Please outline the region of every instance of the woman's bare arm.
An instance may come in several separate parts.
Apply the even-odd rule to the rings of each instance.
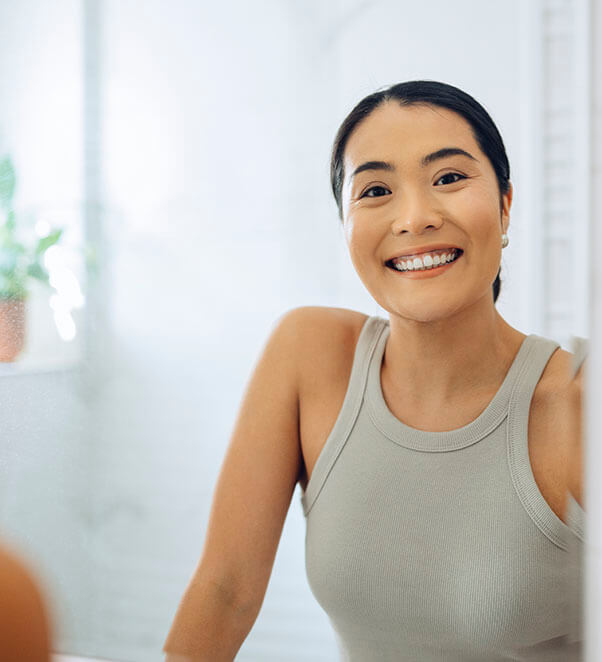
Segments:
[[[218,662],[232,661],[255,621],[264,598],[284,523],[295,487],[303,466],[299,437],[298,354],[306,310],[302,307],[287,312],[276,323],[255,366],[247,386],[214,492],[205,542],[200,560],[181,601],[163,649],[174,662],[179,659]]]
[[[584,412],[584,373],[586,361],[585,360],[571,380],[568,399],[573,413],[572,426],[573,442],[567,468],[567,483],[569,492],[584,510],[584,503],[583,487],[584,477],[584,445],[588,442],[583,437],[585,429],[583,418]]]

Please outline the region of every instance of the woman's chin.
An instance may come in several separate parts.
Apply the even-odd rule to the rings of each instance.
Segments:
[[[463,314],[469,318],[481,317],[492,304],[492,299],[489,289],[483,293],[467,292],[460,292],[456,287],[456,292],[449,292],[444,295],[440,294],[412,301],[409,296],[403,300],[393,298],[389,296],[385,299],[379,300],[379,304],[390,313],[406,320],[425,324],[449,321],[453,318]]]
[[[453,301],[448,298],[444,300],[440,297],[431,302],[425,301],[416,302],[416,305],[408,305],[407,300],[400,306],[401,302],[389,300],[380,304],[383,308],[393,315],[418,323],[433,323],[442,322],[449,319],[457,314],[467,306],[460,302]]]

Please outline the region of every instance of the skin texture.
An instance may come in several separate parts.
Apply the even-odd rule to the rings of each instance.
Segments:
[[[389,101],[373,111],[351,134],[344,155],[344,177],[342,193],[344,233],[355,270],[376,301],[390,313],[390,335],[387,341],[381,377],[384,386],[412,410],[416,427],[449,429],[455,406],[487,400],[500,384],[525,336],[504,321],[493,304],[492,285],[500,265],[502,233],[508,230],[513,188],[504,197],[501,211],[499,190],[493,166],[479,147],[466,120],[449,109],[424,105],[405,107]],[[413,247],[440,242],[460,247],[465,252],[456,264],[436,277],[415,280],[392,272],[384,263],[389,257],[411,253]],[[459,147],[473,156],[476,161],[460,155],[449,156],[423,167],[420,160],[427,154],[446,147]],[[350,177],[359,164],[375,159],[393,164],[395,171],[369,170]],[[433,411],[441,412],[440,419],[433,417]]]

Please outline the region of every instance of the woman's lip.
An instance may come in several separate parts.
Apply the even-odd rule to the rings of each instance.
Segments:
[[[396,259],[409,259],[418,256],[438,251],[447,251],[454,250],[460,253],[460,254],[464,252],[463,249],[456,246],[448,245],[438,245],[440,246],[424,247],[416,247],[413,252],[409,252],[405,254],[396,255],[385,261],[389,262]]]
[[[453,261],[430,269],[413,271],[400,271],[392,267],[387,265],[387,268],[397,273],[398,275],[412,279],[418,279],[432,277],[442,274],[450,268],[462,258],[463,252]]]

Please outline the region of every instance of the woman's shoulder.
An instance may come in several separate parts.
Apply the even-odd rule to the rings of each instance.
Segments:
[[[346,308],[322,306],[299,306],[285,312],[280,319],[287,319],[289,323],[303,333],[320,340],[326,340],[334,334],[355,334],[359,335],[364,324],[370,316],[362,312]]]
[[[539,391],[558,396],[566,388],[574,389],[581,386],[582,370],[587,351],[587,341],[582,338],[573,338],[572,351],[567,350],[560,346],[552,353],[545,367],[538,385]],[[545,340],[557,341],[546,337]]]
[[[300,378],[305,385],[311,385],[317,379],[321,379],[325,374],[333,378],[338,372],[344,375],[349,371],[353,358],[356,345],[363,327],[370,315],[354,310],[345,308],[321,306],[300,306],[287,311],[281,318],[294,329],[295,341],[294,345],[299,363]]]

